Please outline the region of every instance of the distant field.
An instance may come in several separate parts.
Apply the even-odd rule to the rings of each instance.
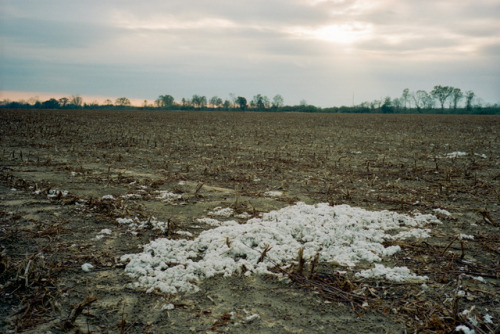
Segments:
[[[111,332],[176,332],[285,333],[374,332],[412,330],[447,332],[462,324],[486,333],[498,330],[499,309],[500,195],[500,116],[260,113],[62,110],[58,111],[0,110],[1,155],[0,214],[1,288],[0,329]],[[399,246],[401,251],[382,261],[388,266],[406,266],[416,275],[429,276],[425,284],[412,282],[395,283],[383,278],[361,278],[354,273],[372,266],[362,261],[351,267],[333,261],[320,261],[314,265],[310,256],[300,271],[300,256],[284,271],[291,281],[278,280],[272,276],[235,274],[227,278],[218,276],[200,281],[200,291],[193,294],[170,294],[156,290],[151,294],[127,286],[137,280],[124,273],[126,262],[119,259],[122,255],[142,252],[142,246],[158,238],[193,240],[212,227],[199,222],[199,218],[216,218],[216,208],[232,208],[228,218],[243,224],[270,211],[292,206],[299,202],[310,204],[327,203],[334,207],[344,204],[372,211],[388,210],[404,214],[433,214],[443,222],[432,226],[429,238],[383,242],[384,247]],[[117,218],[134,220],[136,227],[119,224]],[[95,266],[89,273],[81,270],[85,262]],[[261,253],[262,258],[272,256],[273,248]],[[166,267],[186,264],[166,263]],[[460,313],[474,307],[470,314]],[[345,296],[331,292],[341,290]]]

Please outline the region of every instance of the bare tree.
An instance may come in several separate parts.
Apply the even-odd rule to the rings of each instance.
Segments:
[[[218,107],[222,106],[223,102],[223,101],[220,97],[216,96],[213,96],[210,100],[210,105],[212,105],[212,106],[217,108]]]
[[[407,109],[407,105],[410,97],[410,93],[408,88],[405,88],[403,91],[401,98],[401,99],[404,109]]]
[[[69,103],[69,99],[67,97],[63,97],[58,100],[61,107],[67,107],[65,106]]]
[[[464,96],[460,88],[453,88],[451,95],[451,97],[453,104],[453,109],[455,110],[457,109],[457,105]]]
[[[278,94],[274,96],[272,102],[272,106],[274,109],[278,109],[284,105],[284,101],[283,97],[279,94]]]
[[[469,90],[465,94],[466,104],[466,108],[469,112],[472,108],[472,102],[475,96],[475,94],[474,92]]]
[[[419,110],[424,107],[425,103],[424,103],[426,98],[428,95],[428,93],[424,90],[417,90],[417,92],[413,93],[411,96],[414,102],[416,108]]]
[[[82,107],[83,103],[83,98],[78,95],[73,95],[71,96],[69,104],[70,104],[77,107]]]
[[[124,97],[120,97],[115,100],[115,105],[118,106],[130,106],[131,104],[130,100],[128,98]]]
[[[440,103],[442,111],[443,109],[444,111],[444,105],[452,93],[454,88],[449,86],[444,86],[438,85],[434,87],[435,88],[431,91],[431,95],[437,99]]]

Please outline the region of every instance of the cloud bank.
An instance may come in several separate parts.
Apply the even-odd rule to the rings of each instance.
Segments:
[[[224,0],[120,1],[88,1],[81,3],[58,0],[38,1],[0,1],[0,41],[2,46],[0,61],[0,91],[62,92],[68,94],[126,96],[131,98],[154,99],[161,94],[172,94],[177,100],[194,94],[227,97],[231,92],[249,98],[259,93],[270,96],[282,93],[287,104],[296,104],[303,99],[312,104],[323,106],[351,104],[354,93],[356,103],[389,95],[397,98],[404,88],[430,90],[435,84],[444,84],[472,90],[489,102],[500,102],[500,20],[500,2],[491,0],[436,1],[354,0],[280,0],[228,1]]]

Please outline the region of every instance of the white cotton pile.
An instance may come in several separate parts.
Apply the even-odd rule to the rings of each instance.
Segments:
[[[372,262],[378,261],[399,251],[399,246],[384,247],[382,243],[387,240],[429,236],[430,230],[420,228],[430,223],[441,223],[434,215],[420,215],[410,216],[387,211],[374,212],[346,205],[330,206],[326,203],[315,205],[298,204],[264,214],[262,218],[249,219],[246,224],[239,224],[234,221],[227,221],[212,229],[203,232],[193,240],[173,240],[162,238],[155,240],[144,246],[144,252],[137,254],[129,254],[121,257],[121,261],[129,261],[125,269],[129,274],[138,279],[134,286],[146,288],[150,291],[157,289],[165,293],[192,292],[198,290],[197,284],[201,279],[220,274],[227,276],[242,272],[242,268],[246,268],[246,276],[255,273],[269,273],[269,269],[279,265],[289,264],[297,258],[298,250],[304,246],[303,256],[307,259],[319,254],[321,261],[330,262],[334,261],[342,265],[353,266],[361,260]],[[257,263],[266,248],[270,248],[261,262]]]

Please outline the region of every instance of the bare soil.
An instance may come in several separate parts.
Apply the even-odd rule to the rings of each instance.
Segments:
[[[499,116],[375,115],[129,111],[56,111],[0,110],[1,153],[0,201],[0,332],[101,333],[356,333],[448,332],[463,324],[481,334],[499,331],[500,173],[500,120]],[[250,276],[216,277],[203,281],[197,294],[165,295],[158,292],[147,293],[129,286],[135,280],[126,275],[119,256],[140,252],[143,245],[157,238],[190,238],[178,231],[189,231],[194,237],[207,228],[196,221],[216,207],[230,207],[253,216],[299,202],[345,204],[371,209],[436,214],[444,223],[434,228],[430,239],[396,242],[403,249],[386,263],[407,267],[417,274],[430,276],[426,285],[354,278],[350,270],[331,263],[320,263],[312,272],[310,262],[301,273],[296,267],[285,273],[290,280],[279,280],[272,276]],[[144,228],[135,236],[116,221],[120,217],[136,217],[171,222],[167,232]],[[171,191],[181,196],[168,202],[158,198],[158,191]],[[99,241],[94,239],[103,228],[114,232]],[[85,273],[80,266],[90,262],[95,268]],[[267,191],[282,191],[280,197],[265,196]],[[444,209],[452,215],[437,214],[435,209]],[[483,316],[487,314],[494,319],[490,324]],[[447,155],[454,152],[466,152],[455,157]],[[123,196],[128,194],[141,194],[141,198]],[[171,303],[175,309],[162,308]],[[474,239],[460,238],[461,233]]]

